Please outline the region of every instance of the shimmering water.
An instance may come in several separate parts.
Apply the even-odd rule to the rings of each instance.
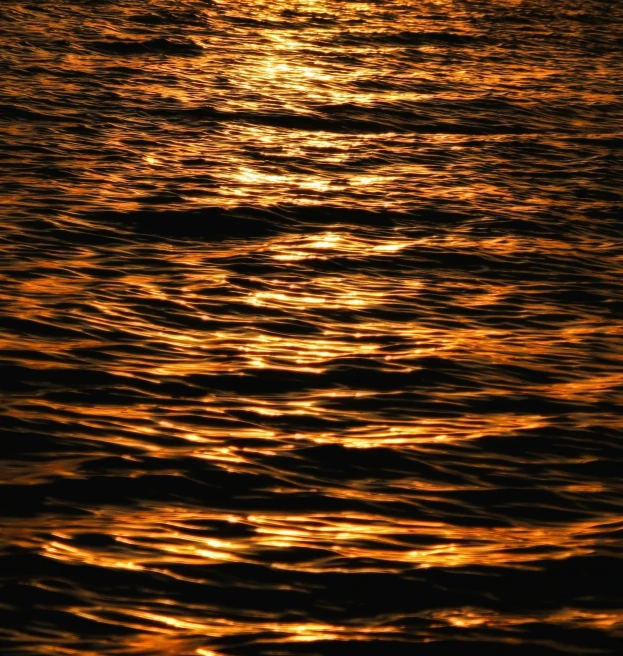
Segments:
[[[351,2],[347,1],[4,0],[0,6],[0,236],[2,355],[0,617],[1,654],[224,656],[396,656],[442,654],[623,654],[622,550],[623,252],[621,199],[623,124],[623,3],[591,0],[512,0]]]

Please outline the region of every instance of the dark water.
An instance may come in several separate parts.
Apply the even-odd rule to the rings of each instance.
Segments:
[[[623,242],[622,237],[623,3],[585,0],[348,2],[342,1],[4,0],[0,6],[0,236],[2,355],[0,653],[32,655],[305,656],[392,656],[452,654],[623,654],[623,440]]]

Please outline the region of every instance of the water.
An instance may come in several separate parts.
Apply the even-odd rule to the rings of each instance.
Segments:
[[[623,4],[590,0],[344,2],[340,1],[4,0],[0,8],[2,53],[0,117],[2,394],[0,643],[6,655],[387,656],[454,654],[618,654],[623,651],[622,554],[623,244],[621,237]]]

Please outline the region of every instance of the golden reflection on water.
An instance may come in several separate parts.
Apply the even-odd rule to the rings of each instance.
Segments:
[[[561,68],[543,64],[475,62],[467,45],[458,56],[434,36],[445,31],[451,12],[453,37],[475,37],[484,28],[450,3],[403,3],[392,7],[391,40],[365,45],[335,46],[331,37],[372,37],[385,23],[386,3],[246,0],[221,4],[190,40],[204,49],[194,57],[158,55],[141,60],[144,70],[115,78],[114,103],[139,103],[104,120],[103,141],[89,151],[78,136],[61,162],[72,175],[62,180],[20,171],[19,190],[0,195],[1,205],[31,207],[28,187],[62,202],[38,237],[50,246],[42,265],[19,251],[18,239],[3,244],[18,264],[0,294],[19,326],[0,337],[9,362],[25,369],[26,389],[5,404],[4,417],[38,436],[48,429],[69,445],[65,452],[5,465],[2,478],[27,488],[58,481],[71,484],[89,479],[89,464],[106,461],[100,483],[105,491],[122,478],[140,482],[154,471],[169,481],[209,473],[256,477],[260,487],[231,496],[238,505],[223,511],[178,496],[179,503],[146,499],[116,506],[73,499],[74,515],[53,514],[2,520],[5,541],[60,564],[206,586],[218,568],[250,566],[290,575],[406,575],[484,567],[531,572],[568,559],[599,555],[618,548],[621,519],[611,499],[622,491],[620,483],[588,473],[573,481],[556,467],[600,464],[595,446],[572,443],[573,454],[538,452],[530,438],[570,425],[569,404],[613,406],[623,384],[620,328],[589,302],[571,319],[564,300],[544,300],[553,264],[571,257],[615,250],[617,242],[588,236],[577,240],[492,227],[491,215],[528,217],[563,202],[567,188],[552,178],[548,195],[534,190],[549,163],[528,152],[548,124],[523,134],[493,134],[456,130],[456,106],[500,92],[510,103],[540,79],[540,100],[551,106]],[[85,583],[83,601],[66,609],[77,617],[139,631],[117,638],[116,653],[222,656],[204,645],[207,639],[269,634],[275,642],[365,641],[404,634],[404,616],[318,623],[259,611],[232,619],[222,607],[146,595],[141,601],[89,591]],[[220,221],[210,208],[273,207],[277,226],[281,207],[326,206],[398,214],[393,224],[359,225],[352,214],[336,212],[331,225],[313,215],[275,237],[213,239],[159,235],[148,212],[144,224],[114,227],[98,242],[99,219],[80,218],[90,208],[120,213],[149,209],[206,209],[201,221]],[[607,608],[514,613],[455,606],[450,598],[445,609],[416,612],[434,628],[507,629],[535,622],[621,633],[622,612]],[[536,521],[513,515],[519,502],[478,507],[478,495],[496,496],[488,475],[523,483],[528,466],[550,467],[532,488],[557,499],[557,510],[603,498],[599,513]],[[74,100],[83,88],[58,72],[98,78],[129,60],[88,49],[58,54],[54,78],[33,75],[12,91],[21,100],[39,96],[31,78]],[[330,472],[336,445],[350,458],[403,455],[431,468],[439,457],[438,479],[368,464],[351,477]],[[606,410],[597,418],[587,410],[574,413],[575,428],[621,429],[621,418]],[[80,27],[120,41],[136,37],[93,11]],[[7,139],[19,144],[41,136],[25,119],[7,129]],[[538,409],[508,410],[503,406],[525,393],[551,403]],[[462,218],[454,227],[428,217],[429,208],[448,205]],[[547,148],[569,149],[558,116]],[[465,370],[460,384],[434,379],[450,365]],[[547,261],[523,283],[517,282],[535,252]],[[537,168],[531,178],[510,164],[518,151]],[[34,229],[7,222],[6,230],[29,245]],[[86,656],[81,648],[41,646],[40,653]],[[224,379],[248,383],[258,377],[254,390],[225,391]],[[63,583],[42,575],[32,585],[54,593]],[[584,94],[594,104],[619,101],[615,93]],[[259,375],[292,380],[274,393]],[[304,467],[308,451],[330,453],[319,465]],[[66,233],[93,236],[93,246],[63,240]],[[588,359],[598,341],[605,359],[597,370]],[[310,497],[337,510],[302,511]],[[67,506],[51,486],[45,502]],[[242,24],[251,18],[257,22],[251,39]],[[348,369],[362,372],[342,383],[338,376]],[[496,441],[501,453],[492,454],[480,445]],[[332,18],[348,16],[347,34]],[[433,630],[422,629],[423,640],[439,639]],[[242,35],[245,46],[232,48],[232,36]],[[399,39],[412,39],[407,58]],[[350,503],[371,512],[339,510]],[[433,34],[433,42],[418,44],[421,34]],[[36,25],[28,38],[48,32]],[[72,34],[61,19],[57,32]],[[579,366],[561,372],[576,356]],[[542,319],[544,330],[527,326]]]
[[[307,572],[403,572],[413,567],[425,569],[432,567],[452,568],[479,565],[522,568],[538,567],[538,563],[594,553],[597,544],[614,543],[621,519],[616,516],[604,516],[601,521],[574,521],[563,524],[528,524],[509,527],[465,527],[441,521],[418,521],[395,517],[360,513],[310,514],[256,513],[252,514],[196,512],[180,507],[168,507],[131,511],[103,507],[91,518],[56,521],[49,540],[42,546],[45,556],[64,562],[87,564],[110,569],[145,570],[177,578],[185,578],[174,571],[177,565],[209,566],[227,562],[265,563],[265,554],[270,552],[271,567]],[[34,519],[30,532],[24,532],[16,522],[6,524],[6,535],[22,546],[39,547],[39,532],[50,530],[46,518]],[[196,534],[197,526],[222,523],[249,528],[245,537],[224,539]],[[110,547],[79,546],[71,543],[83,534],[109,535],[113,540]],[[317,552],[315,556],[308,554],[291,563],[286,551],[309,547]],[[359,487],[351,492],[374,501],[376,496]],[[327,494],[339,497],[340,490],[327,488]],[[432,500],[436,490],[427,490]],[[282,494],[290,492],[283,489],[274,492]]]
[[[484,627],[498,628],[502,627],[519,626],[523,624],[546,622],[571,626],[581,625],[587,627],[605,629],[611,629],[623,623],[623,612],[615,610],[610,612],[592,611],[585,611],[571,608],[567,608],[541,616],[519,615],[503,615],[490,611],[486,612],[482,610],[466,608],[458,610],[446,610],[433,613],[430,616],[459,628]],[[617,633],[623,636],[623,632],[619,629]]]
[[[190,512],[182,507],[163,507],[140,511],[101,508],[91,517],[55,521],[56,526],[42,552],[48,557],[61,561],[123,571],[145,571],[183,581],[199,583],[210,578],[209,567],[228,562],[267,563],[262,553],[270,553],[271,567],[311,573],[349,572],[398,574],[412,568],[451,568],[477,565],[538,568],[547,560],[593,553],[598,539],[603,547],[604,532],[620,530],[619,517],[603,518],[603,522],[571,522],[564,525],[530,525],[501,528],[462,527],[442,522],[426,522],[354,513],[328,514],[235,514]],[[242,620],[230,619],[189,602],[183,609],[177,602],[163,598],[141,606],[117,602],[109,608],[105,600],[88,608],[78,606],[68,609],[77,616],[102,623],[119,624],[140,631],[141,635],[123,637],[124,644],[131,649],[150,648],[164,654],[188,653],[188,636],[216,639],[230,636],[260,633],[272,634],[276,642],[335,640],[358,641],[401,632],[400,616],[376,625],[280,621],[259,615]],[[500,628],[540,622],[618,631],[623,618],[621,611],[589,610],[565,608],[536,615],[504,613],[474,608],[450,608],[417,613],[432,622],[431,628],[445,624],[461,629],[479,627]],[[224,539],[193,534],[199,525],[217,521],[240,524],[252,529],[245,538]],[[14,534],[10,528],[6,537],[23,546],[38,546],[40,531],[50,530],[46,518],[34,519],[29,535],[17,521]],[[109,547],[79,547],[72,544],[74,538],[93,531],[114,538]],[[319,554],[315,558],[305,557],[298,562],[280,558],[278,553],[309,546]],[[202,565],[189,576],[173,570],[185,565]],[[198,646],[196,654],[218,653]],[[45,589],[56,590],[55,582],[40,584]],[[429,543],[432,536],[444,543]],[[184,649],[176,641],[184,639]],[[419,536],[424,540],[416,549]]]

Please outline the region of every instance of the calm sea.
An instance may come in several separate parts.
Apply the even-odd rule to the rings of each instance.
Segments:
[[[0,654],[31,656],[289,656],[594,655],[623,652],[623,2],[589,0],[393,0],[366,2],[339,0],[2,0],[0,7],[0,581]]]

